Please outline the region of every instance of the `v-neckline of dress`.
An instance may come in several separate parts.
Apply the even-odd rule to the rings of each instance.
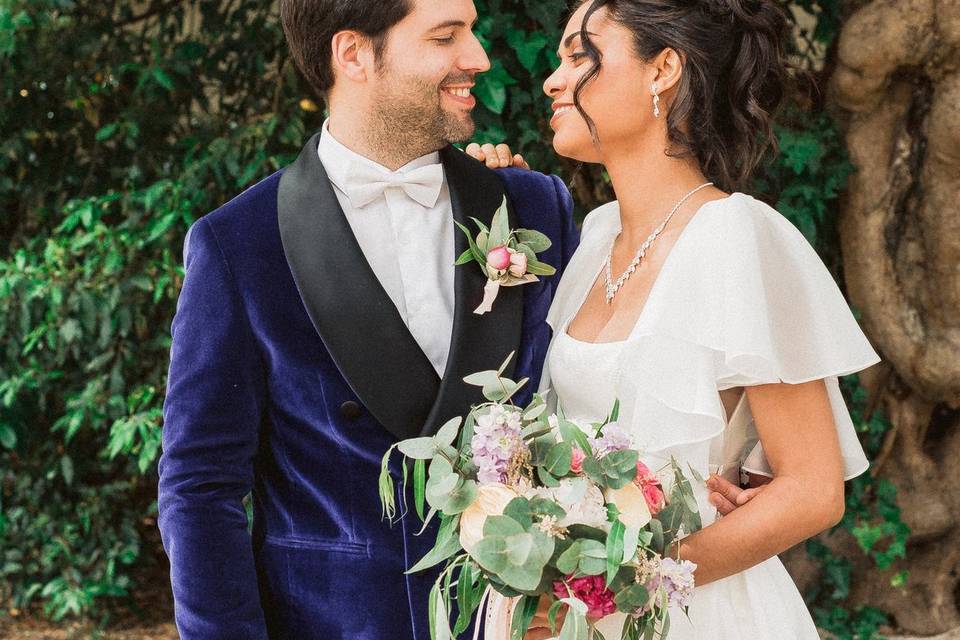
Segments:
[[[674,255],[692,227],[704,211],[711,205],[715,203],[725,202],[739,194],[735,192],[725,197],[710,200],[701,204],[688,221],[671,247],[653,280],[650,290],[643,302],[641,310],[629,332],[623,339],[611,341],[585,341],[571,336],[568,332],[569,327],[578,316],[582,308],[597,282],[605,267],[606,253],[603,253],[603,258],[600,263],[595,274],[584,291],[579,295],[575,311],[568,316],[562,327],[562,333],[579,343],[593,345],[620,344],[628,342],[633,336],[636,330],[641,324],[650,306],[650,302],[658,291],[666,271],[673,261]],[[607,245],[616,238],[616,234],[622,229],[622,225],[618,223],[611,236],[607,241]],[[619,222],[619,202],[616,202],[617,216]]]

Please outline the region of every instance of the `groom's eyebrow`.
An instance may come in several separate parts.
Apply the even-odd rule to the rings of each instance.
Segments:
[[[464,20],[447,20],[429,29],[428,32],[432,32],[453,27],[458,28],[468,27],[472,30],[478,20],[474,20],[469,26]]]

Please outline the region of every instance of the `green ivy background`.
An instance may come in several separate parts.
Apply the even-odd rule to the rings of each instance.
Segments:
[[[153,0],[149,2],[46,0],[0,0],[0,429],[0,617],[18,611],[59,619],[85,617],[107,624],[111,613],[128,606],[163,562],[156,534],[156,471],[171,321],[182,276],[181,246],[188,226],[197,218],[292,160],[323,118],[287,55],[275,7],[253,0]],[[557,159],[550,147],[542,82],[557,62],[554,51],[567,10],[564,0],[478,0],[478,34],[493,58],[493,70],[479,78],[478,140],[510,143],[540,171],[556,172],[571,183],[581,213],[612,196],[602,171]],[[850,172],[840,137],[826,112],[819,91],[831,71],[832,47],[843,19],[841,0],[796,0],[783,4],[800,16],[794,50],[796,63],[809,72],[812,88],[796,90],[777,127],[782,154],[770,157],[753,187],[807,234],[840,281],[842,272],[834,225],[837,199]],[[852,535],[881,570],[905,554],[906,526],[901,522],[893,484],[867,475],[850,483],[847,516],[831,535]],[[881,611],[847,607],[852,564],[818,539],[806,545],[822,576],[806,596],[819,624],[840,638],[874,638],[887,616]],[[868,453],[876,455],[889,423],[869,406],[856,377],[843,382]]]

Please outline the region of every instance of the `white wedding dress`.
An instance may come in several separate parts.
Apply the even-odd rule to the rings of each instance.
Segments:
[[[880,360],[859,328],[832,277],[801,233],[775,210],[750,196],[739,193],[705,204],[688,223],[665,260],[634,329],[624,342],[586,343],[570,338],[566,330],[593,286],[620,226],[618,203],[609,203],[592,212],[584,222],[582,243],[563,276],[548,319],[555,333],[548,355],[541,389],[550,389],[568,417],[601,422],[617,399],[621,400],[620,425],[630,433],[645,462],[655,471],[675,457],[685,469],[690,464],[703,475],[719,472],[736,483],[740,470],[770,475],[744,393],[728,421],[718,392],[725,389],[778,382],[798,383],[824,378],[831,401],[848,479],[861,473],[869,467],[840,392],[837,377],[864,369]],[[773,557],[743,572],[695,589],[688,619],[681,610],[671,611],[670,640],[817,640],[819,636],[801,596],[779,558]],[[488,640],[508,640],[513,602],[494,593],[488,606],[485,636]],[[718,518],[705,487],[694,483],[705,528]],[[619,640],[624,617],[615,613],[596,625],[607,640]]]

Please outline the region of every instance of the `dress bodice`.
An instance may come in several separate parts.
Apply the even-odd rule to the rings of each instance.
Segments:
[[[616,383],[618,375],[619,356],[623,342],[595,343],[579,341],[564,331],[558,333],[550,353],[550,368],[553,373],[553,385],[560,407],[568,418],[589,422],[599,422],[609,415],[616,400]]]

